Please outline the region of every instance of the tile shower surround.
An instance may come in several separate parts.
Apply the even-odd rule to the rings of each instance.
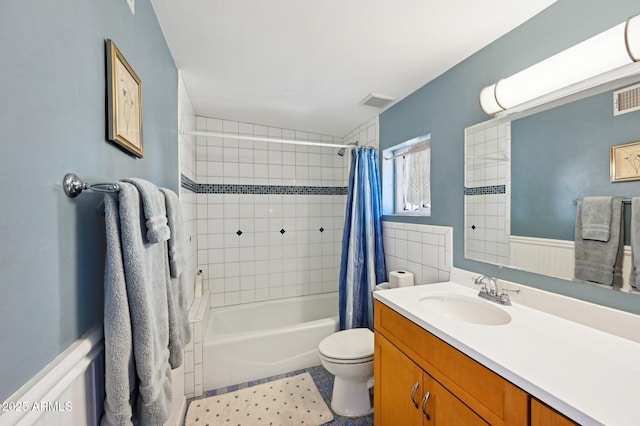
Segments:
[[[190,313],[190,323],[192,340],[185,349],[184,356],[184,393],[187,399],[202,394],[202,335],[203,311],[208,307],[208,303],[202,303],[202,298],[192,303],[194,299],[194,290],[193,283],[197,268],[197,220],[196,216],[197,208],[196,192],[187,183],[196,181],[196,145],[194,136],[180,134],[178,146],[180,169],[180,189],[179,193],[182,209],[184,228],[184,250],[186,262],[185,277],[189,284],[187,290],[188,302],[191,306]],[[178,124],[180,129],[195,130],[196,117],[181,75],[179,75],[178,88]]]
[[[204,272],[204,286],[211,294],[210,303],[213,307],[336,291],[337,287],[346,190],[348,156],[339,157],[337,148],[270,143],[217,137],[196,137],[196,179],[183,179],[182,185],[197,193],[197,255],[199,268]],[[196,117],[196,130],[343,144],[342,139],[317,134],[209,118]]]
[[[206,220],[198,219],[198,260],[205,273],[205,288],[211,289],[211,306],[219,306],[326,292],[336,291],[343,220],[344,196],[326,195],[291,195],[269,194],[248,195],[232,194],[198,194],[198,217],[214,217]]]
[[[510,156],[511,152],[510,135],[510,122],[505,122],[486,128],[471,130],[466,133],[465,184],[464,194],[465,202],[465,257],[503,264],[509,264],[510,254],[509,240],[510,228]]]
[[[184,348],[184,381],[185,397],[190,398],[202,395],[204,391],[203,386],[203,343],[205,330],[205,326],[208,320],[209,310],[209,299],[200,295],[196,295],[189,311],[189,320],[192,339]]]
[[[196,180],[196,145],[194,136],[179,134],[178,149],[180,180],[179,194],[182,210],[184,229],[184,251],[186,263],[185,275],[190,283],[193,282],[197,269],[197,242],[195,237],[197,233],[196,208],[196,193],[189,187],[184,185],[185,180],[192,182]],[[195,130],[196,118],[193,107],[181,75],[179,73],[178,84],[178,129]],[[194,297],[193,286],[189,286],[187,293],[189,304]]]

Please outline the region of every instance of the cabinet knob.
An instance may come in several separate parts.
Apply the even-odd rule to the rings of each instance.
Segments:
[[[418,403],[416,402],[414,397],[417,390],[419,386],[419,382],[416,382],[412,389],[411,394],[411,400],[417,410],[419,407]]]
[[[427,401],[428,401],[430,396],[430,392],[427,391],[423,398],[422,403],[422,412],[428,422],[430,419],[430,415],[427,413],[426,408]]]

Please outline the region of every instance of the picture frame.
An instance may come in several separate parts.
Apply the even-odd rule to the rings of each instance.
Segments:
[[[143,158],[143,142],[142,84],[140,79],[111,39],[105,40],[107,65],[107,119],[108,139],[136,157]]]
[[[640,141],[614,146],[611,149],[610,164],[611,182],[618,182],[640,180]]]

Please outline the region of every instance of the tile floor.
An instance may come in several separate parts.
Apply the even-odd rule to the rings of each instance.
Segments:
[[[333,386],[334,376],[321,366],[316,366],[307,369],[294,371],[284,374],[245,383],[215,390],[209,391],[199,398],[189,399],[187,405],[195,399],[199,399],[234,391],[240,389],[292,376],[306,372],[310,373],[318,389],[329,408]],[[366,416],[355,418],[342,417],[334,413],[334,420],[323,426],[360,426],[373,425],[373,414]]]

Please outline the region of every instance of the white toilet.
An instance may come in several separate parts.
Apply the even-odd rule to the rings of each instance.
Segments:
[[[372,385],[373,373],[374,341],[374,334],[367,328],[356,328],[337,332],[323,339],[318,346],[318,350],[323,366],[335,376],[331,403],[331,407],[335,413],[342,416],[355,417],[367,415],[373,412],[369,389]]]

